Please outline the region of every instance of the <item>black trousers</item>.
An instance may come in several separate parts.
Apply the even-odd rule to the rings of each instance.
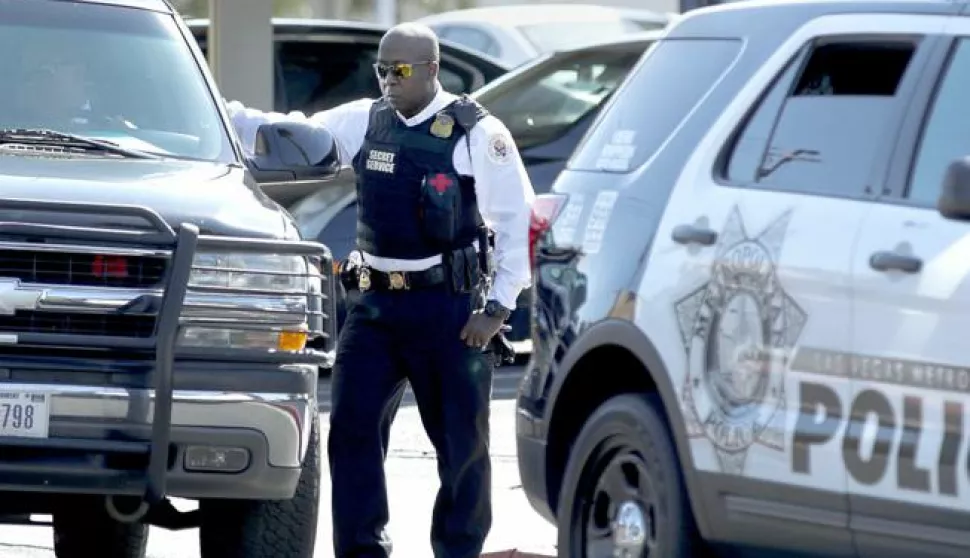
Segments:
[[[390,426],[407,383],[411,385],[425,430],[437,452],[440,483],[431,520],[431,542],[435,558],[478,558],[492,523],[491,500],[491,467],[489,453],[489,408],[493,370],[491,355],[465,345],[459,335],[480,297],[472,294],[456,294],[443,288],[406,291],[366,291],[350,306],[340,336],[332,380],[332,399],[328,447],[331,477],[334,548],[336,558],[388,558],[391,545],[385,530],[389,515],[384,469]]]

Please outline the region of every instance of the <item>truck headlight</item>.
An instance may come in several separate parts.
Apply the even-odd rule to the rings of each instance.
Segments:
[[[308,266],[305,258],[297,255],[288,255],[245,253],[209,253],[203,252],[196,255],[189,281],[189,288],[199,288],[226,289],[267,293],[290,293],[305,294],[307,290],[307,282]]]
[[[319,274],[308,263],[304,256],[256,253],[201,252],[196,255],[190,275],[186,303],[183,313],[184,323],[178,346],[190,348],[243,349],[277,351],[300,351],[306,348],[308,336],[309,295],[319,294]]]

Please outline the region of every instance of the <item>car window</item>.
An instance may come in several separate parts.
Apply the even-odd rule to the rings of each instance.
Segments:
[[[639,50],[603,50],[585,52],[551,59],[488,90],[483,90],[476,99],[506,125],[519,149],[524,149],[550,141],[562,135],[580,119],[597,110],[616,89],[643,53]]]
[[[859,194],[867,182],[877,150],[885,139],[887,125],[896,110],[896,92],[915,49],[914,43],[906,41],[874,42],[827,42],[811,49],[805,65],[792,63],[763,99],[739,135],[728,162],[726,177],[732,183],[779,190],[839,196]]]
[[[559,21],[520,25],[516,28],[534,47],[540,53],[552,52],[571,48],[585,44],[614,39],[626,34],[642,31],[641,27],[634,22],[622,19],[602,21]]]
[[[377,45],[365,45],[334,42],[294,41],[280,41],[278,48],[278,55],[282,72],[286,102],[288,110],[316,112],[364,97],[379,97],[381,93],[373,68],[376,61]]]
[[[955,160],[970,155],[970,128],[966,123],[967,103],[970,98],[970,41],[963,39],[958,43],[949,63],[948,69],[938,89],[918,148],[907,197],[920,205],[935,206],[947,167]]]
[[[336,214],[327,224],[317,237],[318,241],[327,245],[330,249],[335,260],[344,260],[356,246],[357,207],[357,203],[353,202]]]
[[[496,57],[500,56],[501,52],[498,45],[491,35],[484,31],[472,27],[456,25],[440,26],[438,33],[441,38],[467,47],[473,50]]]
[[[344,103],[365,97],[376,98],[382,94],[373,68],[377,58],[377,44],[353,44],[336,42],[280,41],[277,52],[282,74],[287,109],[310,113],[328,109]],[[458,94],[469,91],[470,79],[458,71],[451,63],[443,57],[438,79],[446,90]]]
[[[0,69],[4,76],[4,86],[0,88],[0,128],[42,128],[110,140],[127,147],[181,157],[223,161],[234,158],[225,125],[197,62],[172,16],[153,11],[87,3],[33,2],[1,2],[0,7]]]
[[[740,51],[741,41],[725,39],[669,39],[656,42],[617,92],[614,98],[588,132],[567,165],[571,169],[616,172],[628,172],[642,165],[657,151],[728,68]]]

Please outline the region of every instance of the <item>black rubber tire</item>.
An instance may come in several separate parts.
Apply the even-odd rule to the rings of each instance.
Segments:
[[[321,452],[319,415],[314,416],[307,453],[294,497],[290,500],[274,501],[227,500],[217,499],[200,501],[201,523],[199,533],[201,558],[312,558],[315,548],[320,495],[321,469]]]
[[[660,399],[653,395],[625,394],[606,400],[586,421],[572,448],[564,477],[558,512],[558,556],[565,558],[603,558],[599,556],[587,556],[585,545],[585,518],[592,510],[591,498],[596,492],[596,488],[614,456],[626,455],[628,459],[638,460],[637,464],[652,490],[653,498],[648,498],[642,486],[637,491],[637,499],[650,499],[655,503],[649,506],[641,502],[641,509],[652,509],[646,517],[653,517],[652,526],[646,529],[656,543],[650,552],[641,555],[651,558],[691,558],[698,549],[699,537],[684,486],[679,464],[663,414]]]
[[[103,497],[83,497],[64,505],[62,509],[56,510],[53,514],[54,555],[58,558],[142,558],[146,555],[149,526],[143,523],[123,524],[116,521],[107,514]]]

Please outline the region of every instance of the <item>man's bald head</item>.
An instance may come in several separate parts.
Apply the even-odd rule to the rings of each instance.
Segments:
[[[407,117],[415,115],[431,102],[437,90],[438,67],[440,56],[438,39],[434,31],[424,25],[416,23],[401,23],[388,30],[381,40],[378,51],[378,74],[384,98],[397,110]]]
[[[423,61],[431,61],[438,62],[440,58],[440,52],[438,38],[432,29],[422,24],[409,22],[396,25],[387,31],[380,42],[380,51],[390,51],[410,54],[415,60],[401,60],[406,62]]]

